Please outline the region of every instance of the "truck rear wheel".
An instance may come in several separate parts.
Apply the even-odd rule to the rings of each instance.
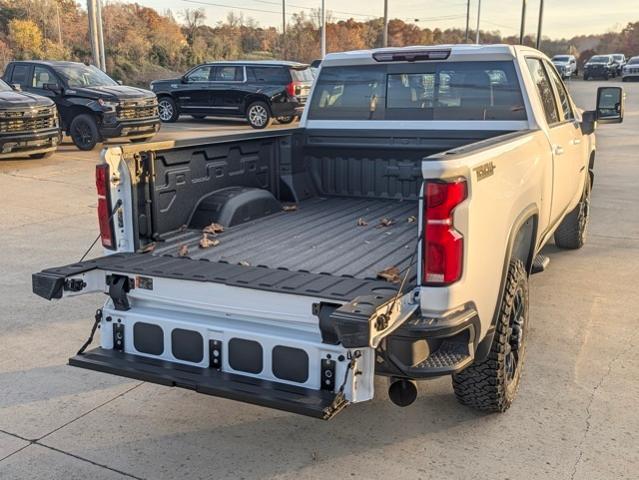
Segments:
[[[563,249],[580,249],[585,243],[590,211],[590,203],[591,183],[589,175],[585,182],[583,194],[579,203],[562,221],[554,234],[554,238],[556,246]]]
[[[78,149],[85,151],[89,151],[93,149],[100,139],[98,130],[95,118],[89,114],[80,114],[73,119],[69,129],[70,137]]]
[[[266,103],[260,101],[256,101],[248,106],[246,113],[246,118],[250,126],[255,129],[263,129],[267,127],[272,123],[272,119],[269,107]]]
[[[520,383],[525,355],[529,315],[528,276],[522,260],[512,260],[510,263],[491,347],[486,359],[471,365],[458,374],[453,375],[453,386],[456,397],[461,404],[485,411],[494,412],[504,412],[510,407],[516,395]]]

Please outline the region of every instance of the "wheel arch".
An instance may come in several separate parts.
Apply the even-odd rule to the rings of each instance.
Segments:
[[[74,119],[78,116],[83,114],[87,114],[95,117],[96,123],[100,122],[100,112],[90,107],[89,105],[81,103],[78,103],[67,106],[65,109],[65,114],[61,116],[63,124],[63,128],[66,133],[69,134],[69,129]]]
[[[588,171],[590,179],[590,183],[591,189],[594,185],[594,168],[595,164],[596,150],[593,149],[590,154],[589,161]]]
[[[503,297],[505,284],[511,260],[516,259],[521,260],[525,267],[527,273],[530,274],[536,253],[537,245],[539,211],[537,205],[531,204],[522,211],[513,223],[509,233],[508,239],[500,281],[500,285],[498,297],[490,326],[488,331],[477,347],[475,354],[475,361],[483,361],[490,351],[490,347],[494,338],[495,327]]]
[[[243,103],[242,110],[242,114],[246,114],[248,107],[252,104],[259,101],[264,103],[267,107],[271,116],[273,115],[271,105],[270,99],[265,95],[257,93],[255,93],[247,96]]]

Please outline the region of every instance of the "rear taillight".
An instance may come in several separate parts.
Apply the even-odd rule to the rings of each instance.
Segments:
[[[100,232],[102,244],[105,248],[114,249],[114,240],[112,214],[110,200],[110,173],[108,164],[101,164],[96,166],[96,185],[98,196],[98,216]]]
[[[299,95],[301,91],[301,82],[292,81],[286,86],[286,90],[289,95],[293,97]]]
[[[423,226],[424,232],[422,258],[422,280],[425,285],[447,285],[461,279],[463,260],[463,236],[453,227],[453,214],[455,207],[465,200],[467,196],[467,185],[465,180],[461,179],[452,182],[432,181],[426,181],[424,188]]]

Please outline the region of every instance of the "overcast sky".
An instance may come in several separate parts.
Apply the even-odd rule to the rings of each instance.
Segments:
[[[612,30],[617,31],[631,21],[639,21],[639,0],[545,0],[544,27],[543,34],[554,38],[569,37],[579,34],[602,33]],[[153,7],[161,11],[169,9],[176,13],[185,8],[205,7],[207,14],[207,23],[213,25],[219,20],[223,20],[230,11],[254,18],[262,26],[275,26],[279,28],[282,22],[281,9],[282,0],[136,0],[141,4]],[[465,27],[466,0],[389,0],[389,17],[412,21],[419,19],[418,24],[423,27],[436,28]],[[518,34],[522,0],[482,0],[480,29],[499,30],[505,35]],[[327,10],[332,11],[334,17],[341,20],[352,17],[360,21],[383,15],[383,0],[325,0]],[[536,33],[539,0],[527,0],[526,33]],[[319,7],[321,0],[286,0],[288,14]],[[471,26],[476,24],[478,0],[471,0]]]

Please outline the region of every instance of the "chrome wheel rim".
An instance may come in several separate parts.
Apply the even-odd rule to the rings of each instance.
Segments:
[[[167,121],[172,118],[174,113],[172,104],[165,100],[161,100],[158,105],[159,111],[159,116],[162,121]]]
[[[268,113],[265,108],[261,105],[255,105],[250,108],[249,113],[249,120],[253,125],[261,127],[265,125],[268,117]]]

